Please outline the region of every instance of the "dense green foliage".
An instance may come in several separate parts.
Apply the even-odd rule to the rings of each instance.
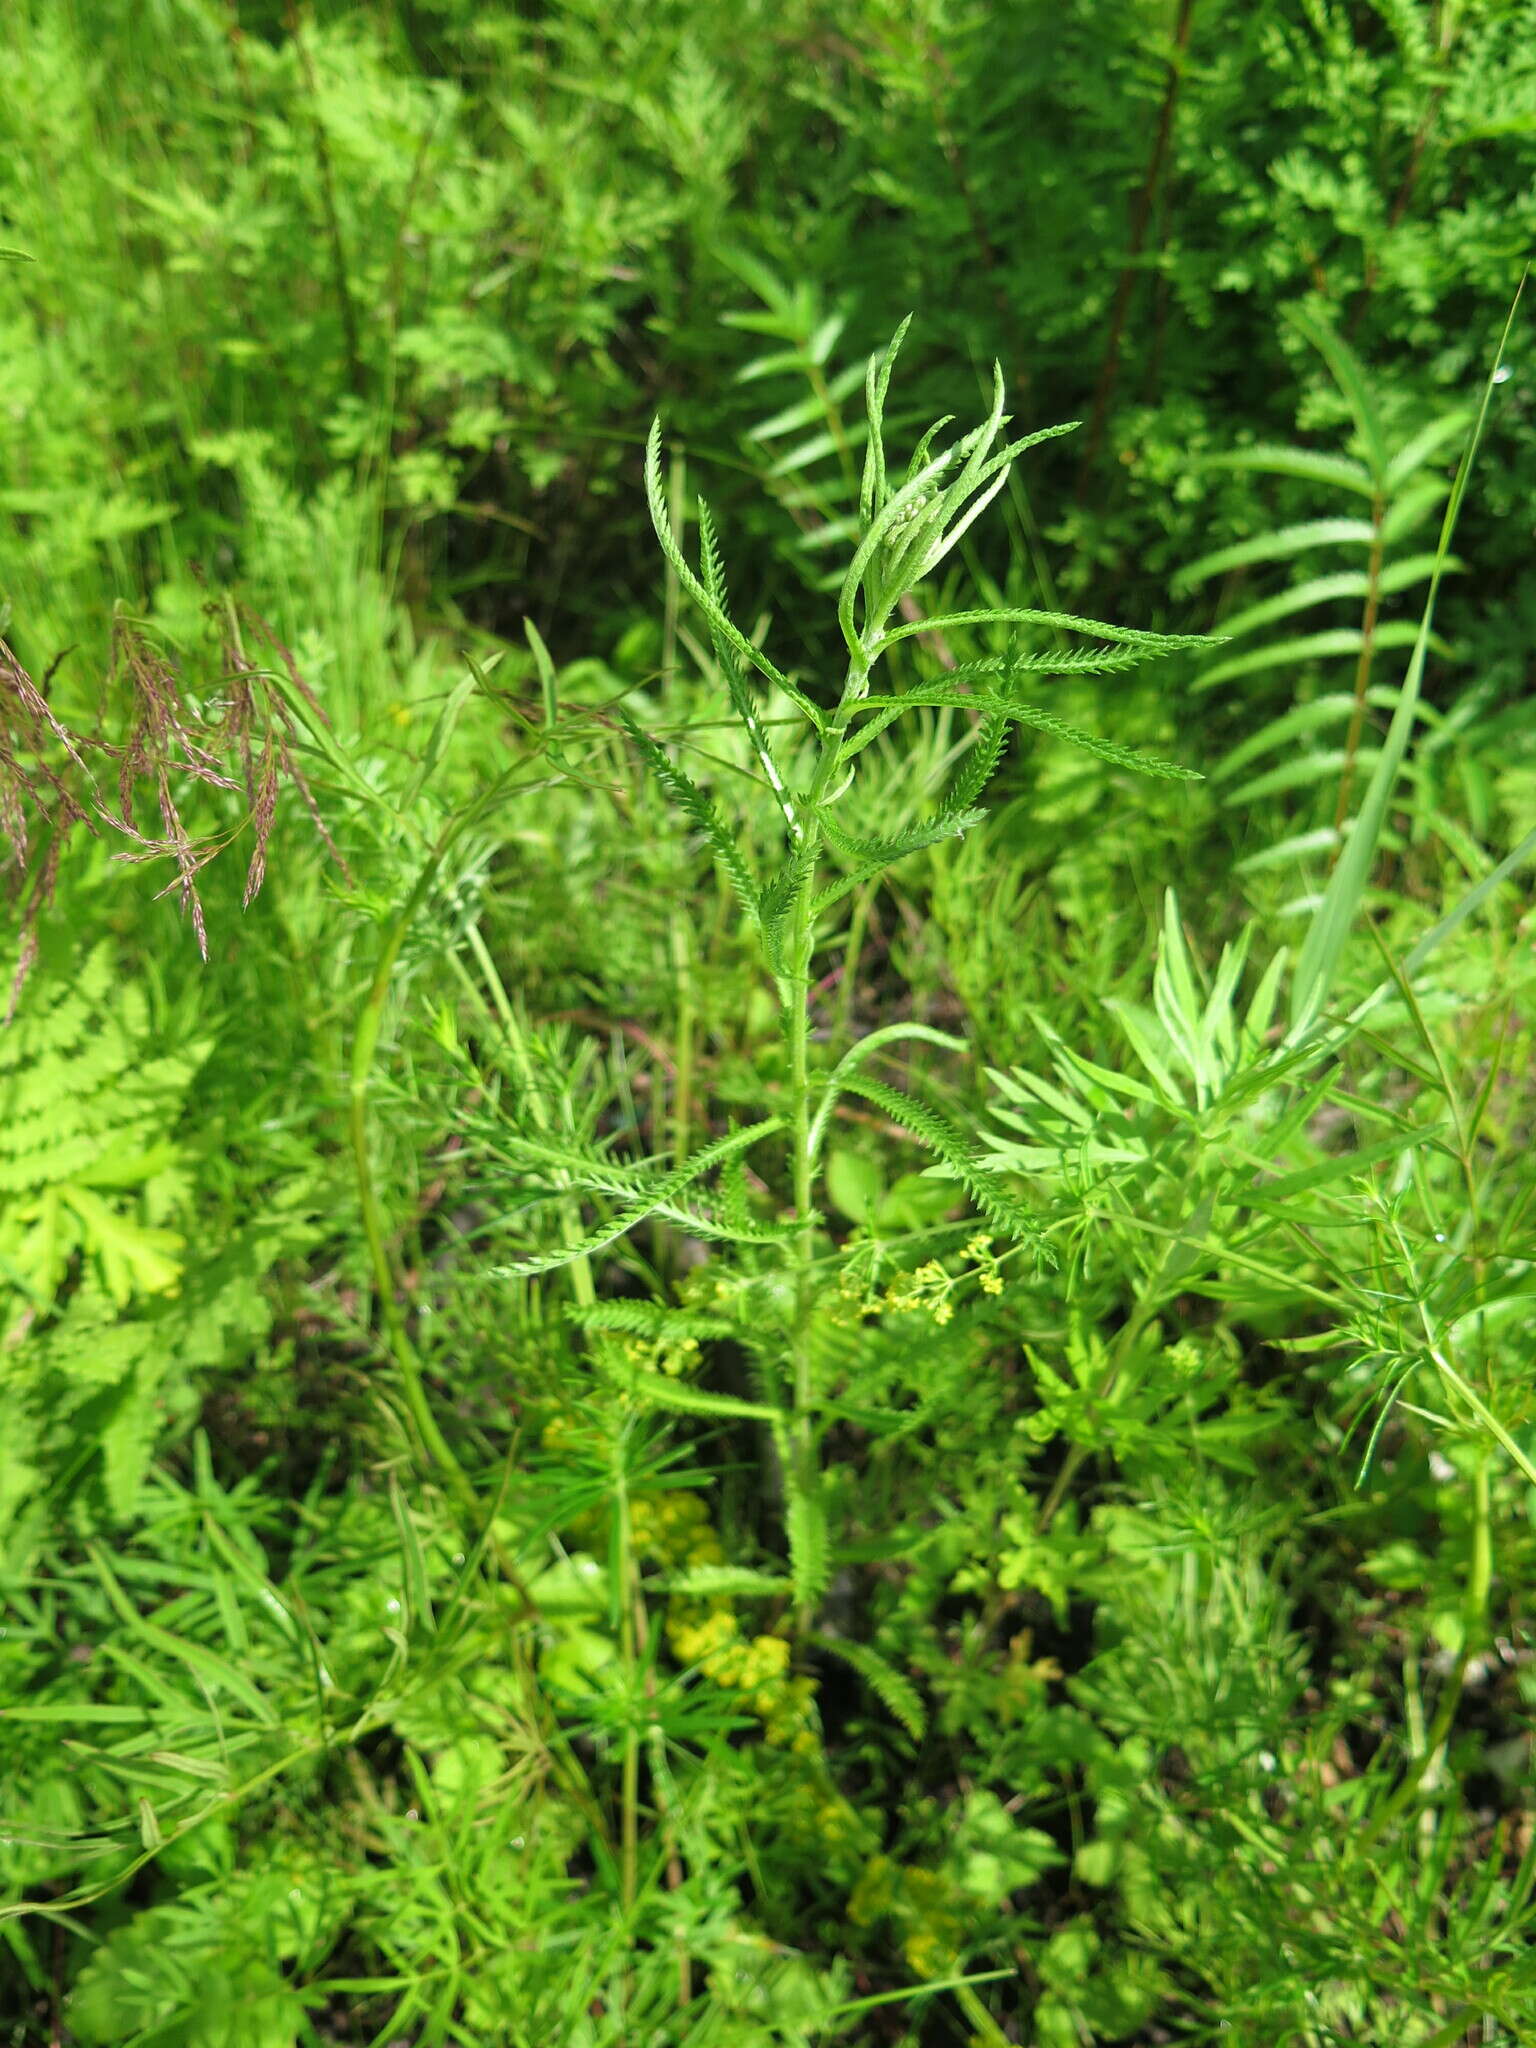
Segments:
[[[1524,894],[1536,848],[1536,747],[1527,713],[1536,429],[1521,276],[1536,222],[1536,7],[1525,1],[778,0],[278,6],[277,0],[15,0],[0,83],[0,835],[13,1010],[0,1041],[0,2039],[18,2048],[878,2048],[1517,2043],[1536,2038],[1535,1684],[1525,1605],[1536,1585],[1536,964]]]

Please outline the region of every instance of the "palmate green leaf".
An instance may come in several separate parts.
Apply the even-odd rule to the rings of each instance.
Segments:
[[[703,1148],[681,1166],[650,1184],[619,1212],[572,1245],[533,1254],[491,1271],[490,1278],[523,1278],[560,1268],[602,1249],[628,1233],[649,1216],[664,1209],[708,1171],[782,1127],[782,1119],[774,1117],[733,1132]]]
[[[838,1658],[856,1672],[915,1743],[921,1743],[926,1732],[926,1716],[916,1687],[871,1646],[824,1634],[816,1634],[809,1638],[812,1647]]]
[[[736,843],[718,815],[710,798],[673,762],[662,747],[621,707],[618,716],[671,800],[704,835],[744,910],[755,920],[758,916],[759,890]]]
[[[1031,728],[1075,746],[1111,764],[1163,779],[1190,781],[1203,779],[1200,772],[1157,759],[1087,732],[1038,707],[1024,704],[990,691],[971,690],[951,683],[917,685],[897,698],[870,695],[853,708],[856,715],[872,717],[877,732],[907,710],[918,707],[955,706],[978,710]],[[862,728],[855,741],[866,744],[873,735]]]
[[[647,439],[644,476],[648,507],[658,542],[665,557],[699,610],[743,661],[778,686],[819,731],[823,726],[822,714],[736,626],[721,606],[712,598],[684,556],[672,531],[660,461],[661,425],[659,414],[654,420]]]

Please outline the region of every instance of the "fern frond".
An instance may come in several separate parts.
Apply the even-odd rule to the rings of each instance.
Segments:
[[[648,1337],[659,1341],[688,1338],[700,1340],[730,1336],[733,1326],[719,1318],[671,1308],[657,1302],[641,1300],[612,1300],[589,1305],[568,1304],[565,1310],[566,1320],[585,1331],[610,1332]]]
[[[718,602],[712,598],[684,556],[672,531],[660,465],[661,425],[659,414],[654,420],[647,441],[644,476],[648,506],[659,546],[681,583],[714,631],[718,632],[741,659],[779,687],[820,732],[825,724],[821,713],[736,626]]]
[[[934,1151],[997,1230],[1044,1252],[1045,1246],[1035,1217],[1003,1189],[969,1142],[938,1111],[906,1094],[860,1073],[849,1073],[841,1084],[846,1090],[860,1094]]]
[[[650,1216],[664,1209],[712,1167],[745,1150],[782,1126],[782,1118],[770,1118],[714,1141],[670,1173],[651,1184],[616,1215],[597,1226],[577,1243],[536,1253],[492,1271],[492,1278],[521,1278],[556,1269],[607,1247]]]
[[[1198,771],[1152,757],[1076,727],[1037,706],[1027,705],[991,691],[980,691],[945,682],[941,684],[921,684],[898,697],[868,696],[852,709],[858,714],[869,714],[876,722],[877,731],[907,710],[919,707],[956,706],[973,709],[1019,723],[1075,746],[1111,764],[1163,779],[1190,781],[1203,779]],[[875,736],[862,728],[855,740],[844,748],[844,758]]]
[[[811,916],[816,919],[851,890],[885,873],[890,867],[910,853],[929,847],[947,838],[959,837],[983,820],[985,813],[977,808],[962,812],[941,811],[932,819],[885,840],[861,841],[835,831],[829,818],[823,813],[821,827],[836,850],[854,861],[853,867],[836,881],[817,893],[811,904]]]
[[[838,1658],[856,1672],[915,1743],[921,1743],[926,1732],[926,1715],[915,1686],[871,1646],[818,1633],[809,1639],[814,1648]]]
[[[733,646],[711,620],[711,633],[717,661],[725,676],[733,707],[740,719],[759,764],[785,820],[791,842],[798,838],[801,830],[793,803]],[[707,593],[724,614],[728,597],[713,520],[706,502],[700,497],[697,509],[703,582]]]
[[[751,917],[757,917],[758,889],[744,859],[707,795],[672,761],[661,746],[622,708],[619,716],[672,801],[704,835],[742,905]]]

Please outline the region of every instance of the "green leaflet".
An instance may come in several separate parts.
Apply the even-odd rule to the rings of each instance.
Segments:
[[[677,1412],[726,1420],[772,1423],[778,1419],[779,1411],[769,1406],[715,1393],[663,1374],[638,1369],[633,1372],[609,1367],[609,1376],[627,1392],[655,1407]]]
[[[822,813],[820,820],[823,832],[834,849],[855,863],[849,871],[812,897],[811,914],[814,919],[863,882],[879,876],[906,855],[953,837],[958,837],[982,821],[986,813],[976,808],[956,813],[946,808],[931,820],[883,841],[859,841],[836,827],[828,814]]]
[[[897,697],[867,696],[854,709],[858,714],[870,714],[877,731],[907,710],[919,706],[958,706],[977,710],[1019,723],[1065,741],[1114,765],[1165,779],[1186,781],[1201,780],[1200,772],[1146,755],[1073,726],[1049,712],[988,691],[970,690],[958,684],[921,684]],[[845,757],[860,750],[875,734],[866,728],[844,749]]]
[[[758,914],[758,889],[734,840],[721,822],[710,799],[623,708],[618,715],[670,798],[705,836],[744,909],[755,918]]]
[[[1036,1218],[1005,1191],[977,1152],[940,1113],[904,1093],[854,1071],[844,1078],[842,1085],[847,1090],[864,1096],[932,1149],[997,1229],[1043,1253],[1044,1248]]]
[[[741,1152],[783,1126],[782,1119],[774,1117],[732,1133],[701,1150],[679,1168],[650,1184],[615,1217],[596,1227],[577,1243],[529,1256],[493,1270],[493,1278],[519,1278],[557,1269],[603,1248],[622,1237],[649,1216],[667,1207],[675,1198],[717,1164]]]
[[[825,1504],[817,1483],[788,1478],[790,1467],[786,1461],[786,1494],[785,1520],[790,1552],[794,1598],[801,1608],[811,1612],[819,1606],[832,1580],[831,1542]]]
[[[915,1743],[920,1743],[926,1734],[926,1715],[916,1686],[869,1645],[818,1633],[809,1639],[814,1647],[841,1660],[857,1673]]]
[[[651,519],[661,550],[691,598],[710,624],[743,661],[777,685],[819,730],[823,721],[818,710],[735,625],[688,564],[672,532],[660,466],[661,423],[659,414],[653,421],[647,440],[645,462],[645,486]]]
[[[572,1303],[565,1305],[565,1318],[577,1327],[590,1331],[616,1332],[664,1339],[685,1338],[705,1339],[730,1336],[733,1326],[721,1318],[668,1308],[663,1303],[641,1300],[612,1300],[589,1305]]]

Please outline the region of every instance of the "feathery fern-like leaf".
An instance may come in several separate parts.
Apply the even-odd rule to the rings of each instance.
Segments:
[[[842,1638],[819,1634],[810,1638],[812,1646],[839,1659],[855,1671],[915,1743],[921,1743],[926,1732],[926,1716],[915,1686],[871,1646]]]

